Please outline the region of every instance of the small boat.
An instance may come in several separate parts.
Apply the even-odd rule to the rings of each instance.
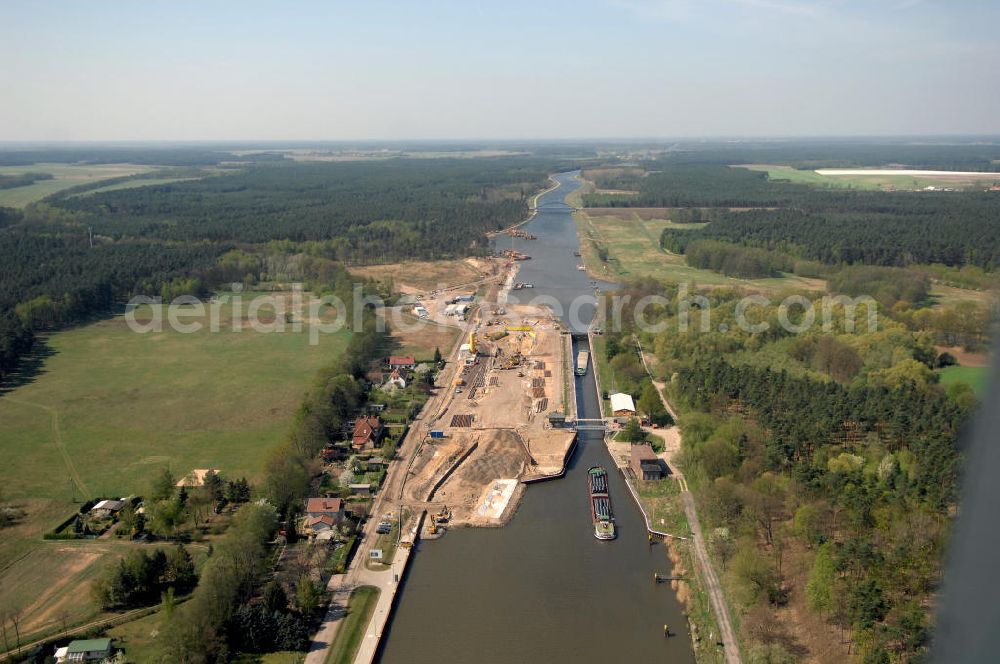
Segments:
[[[576,257],[581,257],[581,252],[577,251],[574,251],[573,254]]]
[[[577,267],[577,269],[581,271],[585,271],[586,269],[586,268],[583,264],[579,264]]]
[[[607,472],[602,466],[594,466],[588,469],[588,485],[595,538],[604,541],[613,540],[616,536],[616,532],[608,486]]]

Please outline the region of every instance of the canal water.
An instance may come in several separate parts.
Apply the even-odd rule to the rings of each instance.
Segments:
[[[501,529],[455,529],[438,541],[420,541],[397,599],[398,604],[378,656],[383,664],[558,662],[694,662],[684,616],[669,584],[654,584],[653,573],[669,574],[670,564],[664,544],[648,545],[643,519],[604,446],[601,432],[583,431],[564,478],[530,485],[512,521]],[[523,263],[516,280],[534,284],[535,288],[515,292],[523,302],[536,297],[554,298],[567,311],[575,297],[589,298],[590,305],[581,308],[579,318],[586,323],[593,314],[593,285],[586,273],[575,269],[580,260],[572,254],[580,248],[570,208],[558,204],[580,186],[573,172],[556,176],[561,186],[539,198],[539,214],[523,229],[539,237],[536,241],[518,240],[517,249],[533,257]],[[619,538],[608,543],[594,539],[587,490],[586,469],[597,464],[607,467]],[[576,377],[577,408],[582,417],[601,417],[592,364],[586,376]],[[676,636],[664,638],[663,625],[668,624]],[[588,348],[585,338],[573,350]]]

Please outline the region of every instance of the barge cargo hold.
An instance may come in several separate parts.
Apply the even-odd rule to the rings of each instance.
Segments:
[[[588,485],[595,538],[602,540],[612,540],[616,536],[614,520],[608,486],[608,479],[606,470],[600,466],[589,467],[588,476]]]

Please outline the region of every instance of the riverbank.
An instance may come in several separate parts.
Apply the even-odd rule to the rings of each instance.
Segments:
[[[487,233],[487,237],[493,238],[499,235],[505,234],[531,222],[536,216],[538,212],[538,200],[543,196],[557,189],[562,185],[553,175],[549,175],[549,180],[554,183],[551,186],[541,190],[532,197],[529,206],[530,213],[525,219],[502,229],[498,231]]]
[[[675,456],[668,454],[662,457],[670,470],[670,477],[657,481],[643,481],[635,479],[628,468],[630,444],[617,444],[609,434],[603,438],[609,455],[622,475],[632,497],[642,513],[651,547],[656,540],[665,544],[671,568],[670,585],[678,601],[684,606],[694,653],[699,664],[741,664],[740,653],[725,598],[709,557],[697,518],[694,502]],[[668,412],[676,419],[675,411],[665,398],[662,383],[653,382]],[[594,362],[596,389],[601,394],[601,363]],[[647,429],[647,435],[669,436],[669,431]],[[648,373],[645,356],[640,345],[637,349]],[[670,451],[679,453],[679,445],[673,445]],[[724,644],[720,650],[718,643]]]

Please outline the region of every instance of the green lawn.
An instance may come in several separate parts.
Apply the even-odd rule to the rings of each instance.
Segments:
[[[940,378],[940,382],[945,386],[961,382],[965,383],[972,387],[976,394],[980,399],[984,397],[987,391],[990,367],[977,367],[951,366],[938,371]]]
[[[733,278],[708,270],[688,266],[683,255],[675,254],[662,250],[658,244],[662,230],[669,227],[686,228],[694,224],[676,224],[668,219],[645,218],[637,213],[629,214],[618,211],[614,214],[602,214],[598,211],[574,213],[581,244],[582,256],[591,273],[610,280],[621,281],[646,276],[674,282],[703,286],[741,286],[764,290],[793,289],[824,289],[822,280],[807,279],[793,275],[776,278],[749,280]],[[606,263],[601,263],[595,244],[607,250],[608,258]]]
[[[54,177],[50,180],[43,180],[27,186],[0,190],[0,206],[22,207],[64,189],[94,182],[152,171],[155,167],[130,164],[101,164],[97,165],[85,164],[40,163],[27,166],[0,166],[0,175],[15,175],[30,172],[51,173]]]
[[[596,335],[591,337],[591,363],[598,379],[601,390],[609,394],[614,391],[611,379],[610,363],[607,357],[607,346],[605,337],[602,335]],[[602,416],[606,415],[610,413],[610,403],[609,399],[604,399],[602,394],[599,395],[602,412]]]
[[[353,591],[350,597],[346,616],[342,620],[330,649],[326,664],[348,664],[353,661],[375,608],[380,591],[376,586],[361,586]]]
[[[122,316],[51,335],[46,342],[53,355],[45,360],[41,373],[29,383],[0,396],[0,453],[6,461],[0,467],[0,483],[7,498],[73,498],[128,494],[144,490],[154,472],[167,465],[179,477],[196,468],[218,468],[231,477],[258,477],[264,456],[280,442],[317,369],[333,360],[344,349],[349,332],[321,335],[318,344],[310,346],[308,333],[260,333],[248,328],[233,332],[229,318],[224,318],[219,332],[202,331],[188,335],[170,331],[141,334],[131,331]]]
[[[161,611],[145,617],[114,627],[107,631],[106,635],[119,643],[123,644],[129,662],[150,662],[157,661],[161,654],[158,647],[157,638],[159,631],[165,627],[165,616]]]
[[[679,536],[689,536],[690,529],[685,516],[680,496],[680,488],[677,481],[671,478],[657,481],[650,481],[630,480],[636,488],[639,495],[649,515],[653,528]]]

